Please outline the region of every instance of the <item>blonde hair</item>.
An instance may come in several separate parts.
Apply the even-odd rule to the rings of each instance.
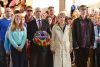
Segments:
[[[58,14],[58,18],[61,16],[65,17],[66,15],[64,11],[62,11]]]
[[[100,16],[96,16],[97,19],[100,19]]]
[[[15,19],[18,15],[20,17],[21,21],[18,28],[22,30],[20,31],[24,31],[24,25],[23,18],[21,14],[15,14],[15,15],[11,23],[10,29],[13,31],[15,31],[17,28],[16,21],[15,23]]]
[[[59,25],[59,18],[61,17],[65,18],[66,16],[65,12],[63,11],[62,11],[58,14],[57,18],[57,22]]]
[[[75,19],[79,17],[80,15],[79,9],[78,11],[77,9],[73,12],[72,16],[74,20]]]

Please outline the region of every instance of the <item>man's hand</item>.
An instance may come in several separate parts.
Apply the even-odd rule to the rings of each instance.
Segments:
[[[75,47],[74,49],[79,49],[79,47]]]
[[[100,42],[100,38],[99,39],[98,37],[97,42]]]
[[[6,56],[10,56],[10,52],[6,52]]]
[[[93,46],[90,46],[90,49],[93,49]]]
[[[54,54],[55,54],[55,51],[50,51]]]

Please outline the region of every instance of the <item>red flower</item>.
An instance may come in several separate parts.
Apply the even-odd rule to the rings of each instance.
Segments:
[[[35,38],[36,42],[36,43],[40,43],[40,39],[39,38]]]
[[[48,38],[46,38],[46,42],[49,42],[51,40]]]
[[[46,46],[47,45],[45,40],[43,43],[43,46]]]
[[[41,46],[45,46],[49,45],[50,39],[50,38],[49,34],[45,31],[37,31],[34,36],[34,40],[35,38],[34,42],[38,44],[37,45]]]

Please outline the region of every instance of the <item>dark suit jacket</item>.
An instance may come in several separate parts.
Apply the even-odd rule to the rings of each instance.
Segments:
[[[30,52],[39,52],[43,50],[40,50],[44,48],[39,46],[34,45],[35,43],[31,40],[34,38],[34,34],[37,33],[35,32],[39,30],[35,19],[33,20],[27,24],[27,38],[30,40],[31,44],[30,48]],[[44,19],[42,19],[42,26],[41,30],[46,31],[51,35],[50,28],[48,22]]]
[[[81,34],[82,30],[81,27],[82,29],[81,21],[82,23],[82,18],[80,17],[78,18],[73,21],[72,30],[73,44],[74,49],[75,48],[78,47],[82,47],[82,32]],[[85,18],[86,22],[86,47],[84,48],[90,48],[88,47],[93,46],[94,42],[94,27],[92,21],[91,23],[91,19],[87,18]]]

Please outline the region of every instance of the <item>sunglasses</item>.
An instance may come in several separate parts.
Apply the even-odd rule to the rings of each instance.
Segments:
[[[32,12],[32,10],[27,10],[28,12]]]

